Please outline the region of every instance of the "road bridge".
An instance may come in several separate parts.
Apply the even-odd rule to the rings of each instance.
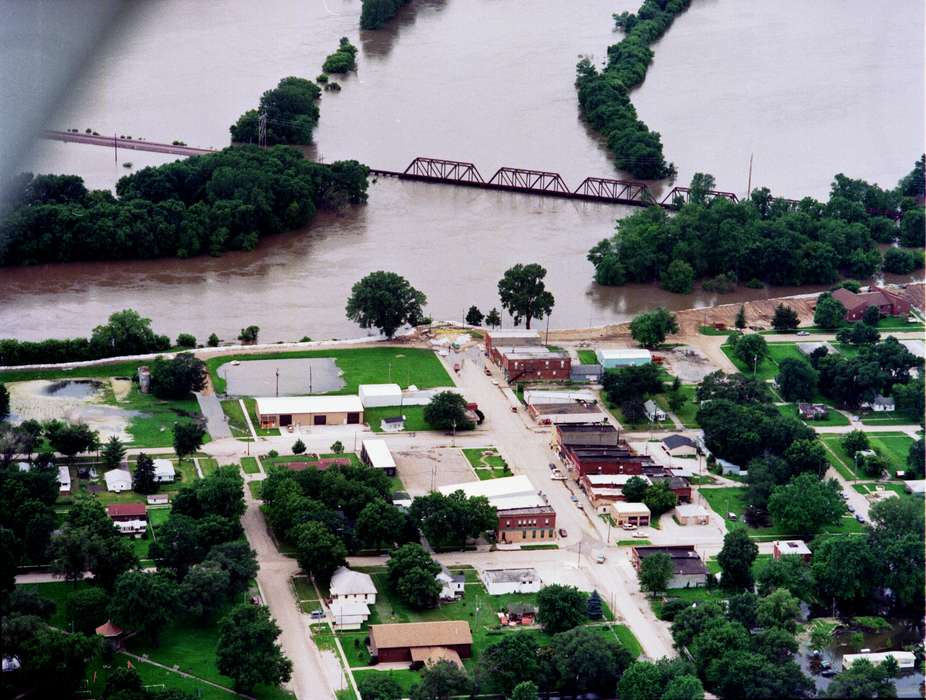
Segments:
[[[43,130],[40,135],[43,139],[107,147],[111,148],[153,152],[182,156],[193,156],[216,152],[216,149],[201,148],[178,144],[169,144],[122,137],[101,135],[67,131]]]

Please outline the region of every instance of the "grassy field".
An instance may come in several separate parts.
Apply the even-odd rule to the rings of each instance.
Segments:
[[[599,364],[595,350],[585,349],[578,349],[577,353],[580,364],[590,364],[588,365]]]
[[[774,379],[778,373],[778,366],[781,361],[787,358],[806,361],[806,357],[798,350],[796,343],[768,343],[769,356],[763,359],[755,368],[755,377],[764,381]],[[744,362],[734,355],[731,346],[724,344],[721,349],[739,371],[748,376],[753,376],[753,367]]]
[[[19,588],[34,591],[44,597],[54,601],[57,609],[48,622],[53,626],[65,629],[69,628],[70,623],[65,610],[66,600],[71,593],[88,588],[92,585],[85,581],[79,581],[75,583],[58,581],[49,583],[33,584],[21,584]]]
[[[240,439],[253,440],[244,415],[239,402],[237,399],[228,399],[220,401],[223,411],[228,418],[228,424],[233,436]]]
[[[188,399],[167,401],[158,399],[150,394],[142,394],[134,383],[128,395],[124,400],[113,400],[109,402],[121,408],[140,412],[140,414],[132,419],[127,428],[127,432],[132,436],[132,441],[129,445],[135,447],[171,447],[173,443],[173,425],[179,421],[200,418],[201,414],[197,400],[193,396]],[[211,438],[207,435],[204,442],[208,442]]]
[[[803,421],[808,425],[812,427],[821,426],[842,426],[849,425],[849,419],[831,406],[826,417],[827,418],[807,421]],[[780,413],[785,416],[801,418],[798,412],[797,405],[792,403],[786,403],[784,404],[778,404],[777,408]]]
[[[896,471],[907,469],[906,459],[909,450],[914,441],[910,436],[899,432],[885,432],[881,433],[867,433],[871,447],[881,454],[889,463],[892,476],[896,475]],[[844,478],[851,479],[871,479],[866,475],[858,472],[855,467],[854,459],[847,454],[841,444],[839,435],[822,435],[821,440],[830,452],[831,462]]]
[[[722,487],[718,488],[701,488],[700,492],[708,502],[712,510],[726,520],[728,529],[739,527],[745,527],[751,538],[766,541],[784,536],[801,535],[806,533],[789,533],[779,526],[774,524],[765,528],[755,528],[746,524],[743,518],[745,510],[745,488],[735,487]],[[820,534],[854,534],[863,532],[863,526],[854,519],[847,511],[839,524],[824,527]],[[728,516],[731,512],[737,516],[737,520],[732,520]]]
[[[421,676],[419,672],[403,669],[393,669],[391,670],[362,670],[353,672],[354,677],[359,686],[362,679],[371,676],[379,676],[379,674],[385,674],[394,680],[400,687],[402,691],[402,697],[409,697],[412,687],[418,684],[421,680]]]
[[[204,477],[206,477],[213,473],[218,469],[219,465],[217,460],[213,458],[197,458],[199,465]]]
[[[113,377],[132,378],[137,372],[138,367],[149,362],[134,361],[83,367],[76,369],[24,370],[9,370],[0,372],[0,382],[6,383],[10,382],[46,379],[106,378]]]
[[[861,422],[866,425],[884,426],[907,425],[917,424],[917,420],[903,413],[892,412],[894,413],[868,413],[861,415]]]
[[[708,336],[726,336],[735,335],[740,332],[736,329],[719,329],[706,325],[700,325],[699,330],[700,334]]]
[[[506,462],[497,452],[494,448],[467,448],[462,450],[464,455],[473,467],[480,480],[486,480],[503,477],[511,476],[511,473]]]
[[[317,461],[315,454],[304,454],[302,455],[280,455],[276,457],[265,456],[260,459],[265,469],[269,469],[270,467],[295,462],[304,462],[311,463]],[[337,458],[348,459],[352,465],[357,466],[361,464],[360,458],[354,453],[349,452],[339,454],[331,453],[324,453],[318,456],[324,459],[330,459]]]
[[[902,484],[895,482],[888,482],[884,483],[878,482],[862,482],[860,483],[854,483],[852,486],[855,491],[862,494],[874,493],[878,491],[879,487],[892,492],[902,495],[906,494],[906,490]]]
[[[424,419],[424,405],[411,405],[403,406],[368,408],[364,409],[364,420],[373,432],[382,432],[381,422],[383,418],[405,415],[405,432],[412,432],[434,430]]]
[[[357,394],[359,384],[396,383],[405,388],[412,384],[421,389],[446,386],[452,386],[453,382],[433,351],[424,349],[396,347],[370,347],[372,348],[335,349],[273,353],[230,355],[212,358],[206,361],[215,391],[224,395],[227,382],[216,372],[221,365],[236,360],[243,362],[257,360],[307,358],[333,358],[342,373],[346,385],[332,394]]]
[[[661,613],[663,604],[666,600],[674,598],[680,599],[690,603],[701,603],[711,601],[718,603],[728,597],[729,593],[719,588],[694,587],[696,588],[690,588],[670,589],[665,594],[665,598],[656,598],[648,597],[652,609],[658,617]]]
[[[256,457],[241,457],[240,460],[243,471],[247,474],[259,474],[260,472]]]
[[[696,391],[697,387],[694,385],[682,385],[679,392],[685,397],[686,401],[682,406],[675,414],[686,428],[698,428],[699,426],[696,417],[699,407],[696,397]],[[659,407],[668,413],[670,410],[666,394],[658,394],[654,399]]]
[[[667,418],[666,420],[656,422],[652,422],[645,420],[640,423],[631,423],[626,420],[619,406],[612,404],[604,392],[601,392],[601,402],[612,414],[618,421],[625,430],[636,431],[670,429],[674,427],[673,422]],[[659,404],[657,399],[657,405]]]

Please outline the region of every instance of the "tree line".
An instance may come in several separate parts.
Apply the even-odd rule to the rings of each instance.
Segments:
[[[630,91],[642,84],[654,54],[650,45],[659,39],[669,28],[676,17],[688,8],[691,0],[645,0],[636,14],[626,12],[614,16],[616,26],[625,32],[624,39],[608,47],[606,65],[599,72],[587,57],[578,62],[576,84],[581,112],[592,127],[603,134],[612,153],[616,167],[637,178],[648,179],[664,178],[675,173],[675,166],[665,160],[660,135],[652,131],[639,119],[629,96]]]
[[[285,148],[261,149],[255,146],[241,146],[145,169],[119,179],[115,195],[104,190],[88,191],[78,176],[25,174],[14,180],[9,212],[0,223],[0,265],[29,265],[72,261],[138,259],[218,255],[228,250],[252,250],[263,236],[304,227],[319,209],[366,202],[368,168],[355,161],[339,161],[328,165],[309,162],[297,151]]]
[[[265,118],[266,145],[286,144],[305,145],[312,143],[312,133],[318,122],[320,112],[317,102],[322,90],[312,81],[302,78],[291,76],[280,80],[276,88],[265,91],[261,96],[258,108],[246,111],[229,129],[233,143],[248,144],[259,144],[261,115]]]
[[[627,282],[658,282],[670,292],[689,293],[696,280],[706,278],[704,286],[729,291],[739,281],[749,286],[774,285],[831,284],[843,275],[866,280],[883,267],[907,272],[923,265],[922,251],[895,251],[883,258],[875,244],[899,241],[901,245],[916,248],[923,247],[924,208],[915,199],[921,196],[922,181],[915,175],[922,167],[919,160],[913,170],[893,191],[836,174],[826,204],[807,197],[796,203],[772,197],[767,188],[753,190],[749,199],[737,203],[721,198],[710,199],[707,191],[713,188],[713,177],[699,173],[694,176],[689,203],[679,203],[677,214],[671,216],[655,205],[617,222],[615,235],[598,243],[588,252],[588,259],[595,267],[595,281],[602,285],[621,285]]]
[[[396,15],[400,8],[409,2],[409,0],[362,0],[362,9],[360,19],[360,28],[366,30],[375,30],[381,28]]]

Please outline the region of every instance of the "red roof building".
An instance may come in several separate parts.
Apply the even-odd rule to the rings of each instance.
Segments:
[[[844,288],[838,289],[832,293],[833,298],[842,303],[846,310],[845,317],[847,321],[859,321],[867,309],[872,306],[877,307],[882,316],[891,316],[906,317],[910,312],[910,303],[900,296],[881,288],[872,286],[869,292],[863,293],[856,293]]]
[[[147,521],[147,510],[145,504],[139,503],[120,503],[107,506],[106,511],[111,520],[115,522],[121,521],[142,520]]]

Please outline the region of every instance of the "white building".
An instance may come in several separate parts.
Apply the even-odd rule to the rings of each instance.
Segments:
[[[148,505],[165,505],[169,504],[169,495],[165,493],[163,494],[154,494],[148,495],[146,499]]]
[[[367,604],[359,601],[341,601],[340,600],[332,603],[329,607],[333,620],[334,628],[341,630],[359,630],[369,617],[370,611]]]
[[[466,497],[485,496],[491,505],[500,510],[506,510],[520,508],[530,508],[548,505],[541,496],[525,474],[503,478],[469,482],[438,487],[439,492],[447,496],[458,490],[463,491]]]
[[[400,385],[394,384],[368,384],[360,385],[358,389],[358,394],[361,402],[364,408],[398,406],[402,404],[402,391]]]
[[[709,511],[702,506],[697,504],[687,504],[681,503],[676,506],[674,515],[677,522],[681,525],[705,525],[709,523]]]
[[[176,473],[173,463],[167,459],[153,459],[154,469],[154,480],[159,483],[170,483],[174,481],[176,477]]]
[[[396,474],[396,464],[385,441],[380,439],[367,439],[362,441],[360,459],[369,466],[374,468],[383,470],[387,475],[392,476]]]
[[[59,485],[59,493],[63,495],[69,495],[71,491],[71,480],[68,467],[64,466],[60,466],[58,469],[58,476],[57,480]]]
[[[395,416],[388,416],[383,418],[380,422],[381,431],[391,433],[400,432],[405,429],[405,415],[397,415]]]
[[[716,462],[720,468],[723,475],[747,476],[747,471],[740,466],[726,460],[718,458]]]
[[[894,397],[888,397],[878,394],[873,398],[871,402],[866,402],[861,404],[863,408],[869,408],[875,412],[894,412],[896,407]]]
[[[665,420],[667,419],[666,413],[651,399],[644,402],[644,410],[648,420],[652,422],[657,422]]]
[[[108,491],[118,493],[132,489],[132,479],[131,475],[127,470],[119,469],[114,469],[104,473],[104,478]]]
[[[113,524],[120,533],[126,535],[130,535],[136,538],[140,538],[146,531],[148,527],[147,521],[143,520],[121,520],[117,521],[113,521]]]
[[[376,604],[377,590],[372,579],[368,574],[351,570],[346,567],[342,566],[336,569],[330,580],[329,589],[332,600],[336,602],[359,602],[367,604]]]
[[[542,581],[535,569],[531,568],[523,569],[495,569],[485,570],[481,573],[481,577],[487,591],[491,595],[501,595],[513,593],[538,593],[542,585]]]
[[[462,574],[452,574],[446,567],[442,567],[442,570],[434,577],[441,585],[440,599],[446,601],[451,601],[463,596],[465,591],[465,576]]]
[[[852,666],[856,662],[860,660],[865,660],[869,662],[873,665],[877,665],[882,663],[892,656],[897,662],[898,668],[902,670],[914,668],[915,660],[915,656],[913,652],[903,651],[887,651],[885,652],[846,654],[843,657],[843,668],[846,669]]]
[[[629,348],[610,348],[608,349],[596,349],[596,356],[600,365],[605,369],[646,364],[652,361],[652,355],[650,351],[645,349]]]
[[[591,403],[597,403],[598,398],[595,392],[585,390],[575,391],[533,390],[524,390],[524,397],[525,403],[529,405],[558,404],[570,403],[577,401],[583,401]]]

